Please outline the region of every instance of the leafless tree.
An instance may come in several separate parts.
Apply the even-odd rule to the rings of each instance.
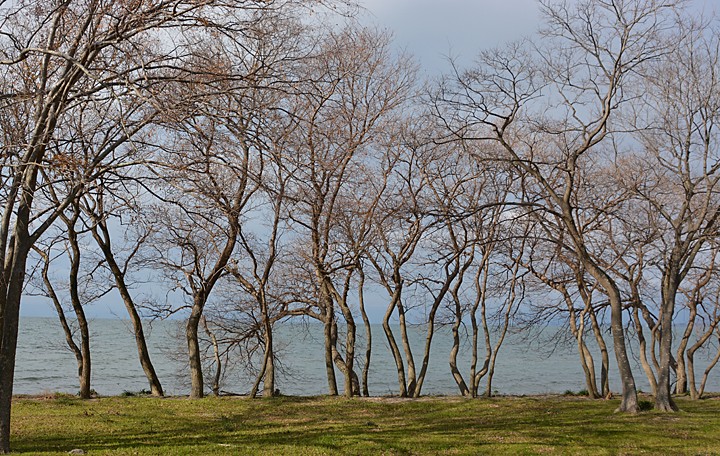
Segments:
[[[84,185],[83,181],[73,183],[68,192],[59,197],[60,205],[41,209],[35,203],[35,194],[39,186],[48,185],[39,174],[42,167],[62,165],[75,157],[51,152],[51,141],[59,139],[57,131],[76,106],[101,98],[120,100],[126,94],[143,91],[149,80],[148,68],[170,60],[169,56],[151,55],[141,43],[148,43],[152,29],[168,26],[181,18],[193,22],[206,2],[119,2],[95,1],[90,3],[64,2],[59,4],[30,1],[2,3],[2,52],[1,56],[3,97],[1,108],[5,133],[3,175],[6,190],[0,225],[0,259],[2,263],[0,309],[2,320],[2,342],[0,346],[0,453],[10,452],[10,415],[19,311],[28,254],[35,242],[75,199]],[[84,165],[85,175],[92,175],[96,167],[146,125],[152,117],[154,109],[150,109],[125,121],[123,132],[96,150],[97,154],[86,158]]]
[[[657,249],[660,260],[658,266],[661,276],[659,317],[659,366],[655,407],[661,410],[678,410],[671,397],[673,319],[679,290],[705,244],[717,236],[718,212],[717,188],[720,181],[717,125],[720,102],[717,73],[720,56],[716,30],[683,16],[675,36],[676,46],[667,51],[669,55],[645,72],[642,86],[644,104],[634,112],[634,123],[639,127],[637,137],[644,147],[642,176],[631,181],[630,188],[657,217],[658,232]]]
[[[440,113],[450,132],[448,139],[497,143],[505,150],[502,158],[526,175],[529,184],[526,188],[536,193],[529,201],[557,217],[566,233],[567,247],[608,296],[611,309],[611,323],[615,352],[623,387],[620,411],[638,412],[636,386],[627,353],[622,319],[623,305],[618,284],[597,259],[583,227],[595,215],[576,204],[578,193],[582,188],[581,170],[589,163],[597,163],[605,159],[602,149],[618,128],[616,121],[619,108],[631,101],[625,88],[644,67],[667,52],[667,43],[662,38],[663,33],[675,26],[672,20],[677,7],[675,1],[648,1],[614,2],[583,1],[572,5],[565,2],[546,2],[541,5],[547,25],[543,33],[543,43],[530,52],[528,44],[516,44],[500,50],[482,53],[476,69],[456,74],[454,85],[449,85],[442,103],[450,107],[449,112]]]
[[[151,394],[155,396],[163,396],[163,389],[152,362],[146,340],[144,326],[136,296],[132,293],[133,283],[132,274],[139,270],[138,255],[150,236],[149,225],[139,222],[136,207],[137,198],[142,198],[138,183],[132,181],[132,177],[125,175],[114,176],[112,178],[106,174],[97,178],[82,195],[82,209],[87,218],[88,229],[100,251],[104,261],[103,265],[109,272],[120,296],[133,326],[133,332],[138,352],[138,357],[149,384]],[[114,236],[113,219],[122,221],[124,217],[126,226],[133,225],[132,234],[125,233],[125,246],[118,242]]]
[[[295,144],[287,161],[292,177],[288,185],[287,196],[292,205],[289,210],[294,229],[305,242],[302,261],[312,269],[309,273],[315,283],[311,287],[316,291],[308,312],[324,323],[325,345],[325,360],[330,394],[338,394],[333,363],[345,375],[345,395],[359,394],[359,382],[354,369],[356,334],[355,319],[348,298],[353,276],[359,263],[357,258],[351,258],[338,249],[335,239],[338,228],[337,213],[352,213],[353,209],[342,204],[353,200],[347,193],[358,186],[351,184],[361,173],[362,161],[368,160],[384,129],[392,128],[413,84],[413,68],[406,59],[392,56],[388,34],[353,26],[338,31],[331,31],[323,37],[318,51],[305,70],[307,85],[296,99],[296,114],[301,120],[296,132]],[[338,310],[345,322],[345,356],[337,348]]]

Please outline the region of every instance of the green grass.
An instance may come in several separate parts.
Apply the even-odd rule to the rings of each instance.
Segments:
[[[17,398],[13,406],[12,446],[14,451],[29,454],[65,454],[75,447],[92,454],[134,455],[265,454],[378,454],[399,455],[422,454],[664,454],[672,455],[720,454],[720,400],[690,401],[679,397],[680,414],[666,414],[650,411],[634,416],[613,413],[619,401],[596,401],[575,397],[496,398],[492,399],[432,398],[418,400],[317,398],[285,398],[254,400],[231,398],[211,398],[195,401],[180,398],[116,397],[83,401],[67,395],[49,399]]]

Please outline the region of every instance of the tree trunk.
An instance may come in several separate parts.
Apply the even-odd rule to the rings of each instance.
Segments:
[[[398,311],[398,315],[401,339],[407,365],[407,372],[406,376],[407,386],[407,396],[415,397],[415,393],[417,382],[414,359],[409,338],[405,315],[405,311],[401,297],[396,303],[396,307]]]
[[[364,363],[362,371],[362,378],[361,385],[362,395],[369,398],[369,393],[368,380],[372,349],[372,334],[371,325],[365,308],[364,297],[364,281],[365,277],[362,268],[358,268],[359,275],[358,294],[359,305],[362,318],[366,333],[366,346]]]
[[[220,381],[222,377],[222,363],[219,344],[215,335],[210,329],[204,314],[201,318],[201,323],[206,334],[209,338],[213,349],[213,352],[216,368],[211,388],[215,397],[220,397]]]
[[[609,353],[599,324],[594,310],[590,307],[589,314],[593,333],[601,353],[601,385],[600,387],[603,397],[609,397],[611,393],[609,386]]]
[[[266,338],[264,370],[263,389],[263,397],[268,398],[272,397],[276,395],[275,386],[275,380],[274,357],[272,345],[272,335],[268,338]]]
[[[337,323],[332,327],[333,338],[332,352],[334,364],[344,376],[344,395],[349,398],[355,395],[359,395],[360,385],[358,377],[355,371],[348,367],[353,365],[346,360],[345,360],[337,347],[338,332],[337,331]]]
[[[78,366],[79,382],[79,397],[82,399],[91,399],[91,367],[89,331],[87,320],[81,307],[80,308],[78,313],[78,309],[75,310],[81,337],[81,343],[80,347],[82,356]]]
[[[401,297],[402,286],[397,286],[394,291],[391,301],[386,310],[383,320],[382,326],[392,353],[395,362],[398,378],[399,393],[400,397],[406,397],[408,395],[404,364],[400,350],[394,336],[389,322],[397,303]]]
[[[325,312],[324,331],[325,365],[328,384],[328,394],[331,396],[338,396],[338,391],[333,360],[333,347],[335,343],[333,337],[334,313],[331,307],[326,307]]]
[[[272,323],[268,314],[267,304],[265,303],[263,314],[263,321],[265,333],[264,371],[263,390],[263,397],[273,397],[275,394],[275,378],[274,359],[273,336],[273,330]]]
[[[25,276],[25,268],[30,247],[30,241],[27,229],[28,225],[30,204],[25,203],[20,205],[17,216],[12,252],[8,253],[11,258],[8,265],[5,269],[7,280],[2,289],[5,293],[0,294],[0,312],[2,319],[2,333],[0,339],[0,453],[10,453],[10,428],[12,397],[19,324],[19,311]]]
[[[609,300],[611,311],[610,316],[613,341],[615,355],[622,386],[622,396],[621,403],[617,410],[618,412],[637,413],[639,410],[637,392],[635,383],[627,352],[622,316],[623,312],[622,301],[619,290],[615,282],[603,271],[598,268],[586,255],[583,262],[586,269],[605,290]]]
[[[354,318],[350,309],[346,301],[347,293],[341,296],[333,287],[332,289],[335,293],[337,300],[339,306],[346,323],[345,359],[344,359],[342,371],[344,375],[344,395],[349,398],[355,395],[359,395],[359,381],[354,370],[356,335],[356,327]],[[349,284],[350,276],[348,276],[348,283],[345,290],[349,289]]]
[[[639,345],[640,355],[639,357],[641,365],[648,379],[651,389],[652,395],[657,396],[657,382],[653,371],[647,359],[647,351],[646,342],[641,322],[640,321],[638,311],[638,306],[636,305],[633,309],[633,318],[638,339]]]
[[[569,320],[571,333],[575,339],[577,345],[578,353],[580,357],[580,363],[584,373],[588,393],[590,398],[595,399],[599,396],[596,383],[593,359],[584,341],[584,322],[586,311],[580,313],[580,325],[578,328],[577,320],[577,316],[572,299],[566,289],[563,287],[558,289],[563,293],[564,299],[569,312]],[[589,302],[585,302],[587,310]],[[585,295],[583,292],[583,299],[585,299]]]
[[[204,397],[204,382],[202,370],[202,365],[198,334],[198,329],[202,312],[201,310],[202,306],[199,302],[200,298],[196,297],[191,312],[186,324],[186,338],[188,349],[189,366],[190,372],[191,388],[189,397],[192,399],[199,399]]]
[[[685,352],[688,345],[694,329],[694,325],[697,314],[697,310],[694,305],[690,304],[690,313],[686,327],[680,341],[677,351],[677,361],[676,374],[677,378],[675,390],[676,394],[686,394],[688,391],[687,371],[685,363]]]
[[[152,395],[161,398],[164,394],[162,387],[151,360],[144,333],[144,329],[141,317],[137,311],[137,308],[125,282],[125,275],[117,263],[111,247],[109,232],[103,220],[99,221],[92,231],[93,236],[101,250],[110,270],[113,275],[117,288],[132,324],[138,356],[141,366],[149,384],[150,390]],[[102,236],[97,232],[98,227],[102,232]]]
[[[697,399],[701,398],[705,389],[706,384],[710,372],[720,360],[720,349],[718,349],[715,356],[708,365],[704,371],[700,386],[697,392]],[[718,341],[720,344],[720,337],[718,337]]]
[[[457,366],[457,356],[459,351],[460,345],[459,329],[462,322],[462,310],[457,290],[453,290],[454,309],[455,317],[452,329],[453,342],[449,357],[449,362],[451,373],[460,391],[461,395],[466,396],[470,396],[470,391],[466,384],[462,375]]]
[[[81,356],[78,362],[79,386],[80,386],[79,397],[83,399],[89,399],[91,396],[91,366],[90,339],[88,322],[85,315],[83,305],[80,298],[78,279],[81,259],[80,252],[75,225],[80,210],[76,208],[76,216],[72,219],[65,219],[68,229],[68,240],[70,247],[70,260],[71,264],[69,276],[69,288],[72,307],[76,316],[80,333],[80,350]]]
[[[694,367],[694,354],[699,349],[707,342],[714,332],[718,322],[716,319],[710,326],[686,352],[687,360],[687,364],[688,382],[691,399],[695,400],[700,398],[701,392],[699,392],[696,386],[696,383]]]
[[[52,301],[59,319],[68,346],[75,356],[78,367],[78,377],[82,384],[82,376],[83,352],[78,346],[73,338],[73,332],[67,320],[62,303],[55,290],[49,276],[50,259],[49,254],[38,249],[37,251],[43,260],[43,265],[41,273],[47,295]]]
[[[489,360],[492,353],[486,315],[486,293],[488,281],[488,268],[491,249],[493,245],[488,245],[483,255],[483,258],[474,278],[475,298],[471,312],[471,323],[473,332],[472,339],[472,356],[470,369],[471,391],[472,397],[477,397],[480,385],[480,381],[487,372],[489,365]],[[477,366],[479,357],[478,352],[479,326],[477,320],[477,314],[479,308],[481,312],[481,320],[484,333],[484,339],[486,350],[486,354],[483,366],[478,373]]]
[[[673,276],[668,277],[666,272],[666,278],[664,278],[662,286],[662,292],[660,336],[660,370],[658,374],[657,391],[655,398],[655,409],[661,411],[677,411],[678,409],[672,398],[671,389],[671,380],[670,376],[671,368],[672,342],[673,329],[672,325],[675,306],[675,297],[678,286]]]

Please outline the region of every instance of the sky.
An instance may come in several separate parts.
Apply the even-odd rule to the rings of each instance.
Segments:
[[[480,50],[497,47],[505,43],[533,34],[539,27],[541,18],[537,0],[364,0],[360,3],[365,9],[366,20],[393,31],[396,44],[399,48],[404,48],[416,57],[423,71],[431,76],[440,74],[448,68],[447,57],[451,56],[461,62],[470,63]]]
[[[460,63],[470,63],[480,50],[494,47],[533,33],[541,22],[536,0],[360,0],[364,10],[361,19],[364,23],[393,31],[396,46],[414,55],[422,71],[428,76],[438,76],[449,69],[447,59],[450,55]],[[126,318],[126,310],[114,292],[105,298],[87,307],[86,311],[89,318]],[[55,312],[49,300],[26,295],[21,306],[21,316],[56,316]]]
[[[388,29],[393,32],[396,47],[407,51],[416,57],[422,72],[429,77],[438,76],[449,70],[449,55],[462,66],[469,64],[481,50],[497,47],[509,42],[533,35],[541,27],[542,19],[537,0],[359,0],[365,10],[361,18],[364,23]],[[96,318],[125,318],[125,309],[114,295],[88,307],[88,316]],[[47,300],[27,296],[20,309],[23,316],[54,316],[54,310]],[[691,8],[708,12],[720,9],[720,0],[693,0]]]

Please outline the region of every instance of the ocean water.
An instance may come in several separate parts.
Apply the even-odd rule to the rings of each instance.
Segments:
[[[551,330],[530,340],[521,333],[509,333],[497,358],[493,389],[498,394],[532,394],[561,393],[567,390],[577,391],[586,388],[575,345],[558,344],[549,339]],[[77,366],[74,356],[67,347],[59,323],[54,318],[26,317],[21,319],[14,388],[15,394],[40,394],[46,392],[61,392],[74,393],[78,391]],[[138,359],[130,321],[118,319],[90,320],[92,368],[91,387],[101,395],[117,395],[126,391],[137,392],[148,387]],[[275,342],[282,366],[277,386],[285,395],[319,395],[327,392],[321,325],[283,324],[276,328]],[[188,393],[189,385],[181,335],[182,321],[154,321],[146,330],[151,357],[166,394],[183,395]],[[432,347],[428,372],[422,392],[427,395],[457,395],[458,389],[450,373],[448,361],[452,340],[449,329],[441,328],[436,331]],[[397,372],[381,326],[373,325],[373,351],[369,376],[370,395],[397,395]],[[237,362],[227,371],[221,388],[225,391],[243,394],[251,389],[253,378]],[[424,347],[425,328],[415,326],[410,333],[417,370],[419,371]],[[465,340],[458,358],[461,371],[468,382],[470,351],[469,340]],[[711,373],[706,391],[720,391],[720,369]],[[636,382],[641,390],[649,391],[647,380],[636,362],[634,368]],[[610,384],[613,391],[619,391],[620,387],[612,353],[611,358]],[[696,354],[698,379],[709,361],[709,354]],[[364,356],[364,345],[361,339],[356,351],[359,358]],[[342,388],[342,374],[337,370],[338,387]],[[599,376],[599,356],[596,368]],[[481,391],[486,387],[483,379]]]

